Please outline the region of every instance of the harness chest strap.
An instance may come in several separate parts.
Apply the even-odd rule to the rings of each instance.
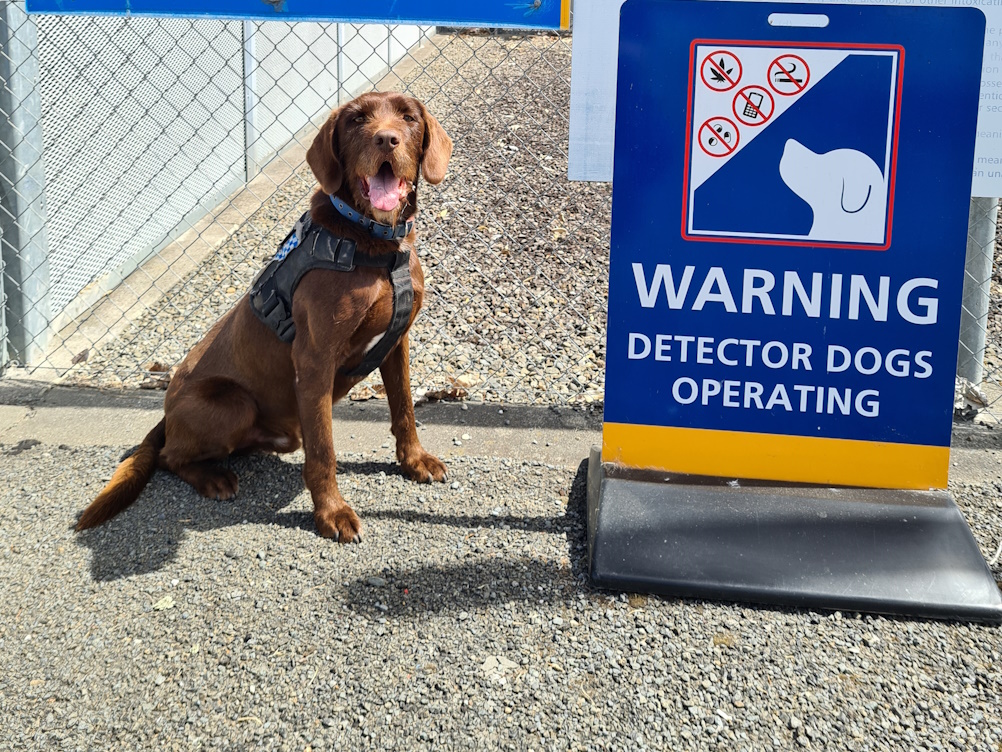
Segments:
[[[392,287],[392,313],[389,326],[377,343],[367,351],[361,363],[355,368],[341,373],[348,378],[362,378],[378,368],[406,331],[413,308],[414,298],[409,265],[409,250],[375,255],[359,251],[354,240],[337,236],[312,221],[308,211],[300,218],[272,261],[265,267],[252,284],[249,297],[251,307],[256,316],[283,341],[291,344],[297,332],[292,317],[292,301],[294,292],[304,274],[316,268],[350,273],[358,266],[387,269]]]

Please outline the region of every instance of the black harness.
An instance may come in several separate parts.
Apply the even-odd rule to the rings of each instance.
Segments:
[[[393,293],[391,321],[386,331],[374,346],[369,349],[357,367],[341,374],[349,378],[363,378],[380,366],[407,329],[413,308],[414,296],[411,281],[408,250],[375,255],[358,250],[354,240],[337,236],[311,220],[310,213],[306,211],[283,242],[274,258],[253,281],[249,296],[250,304],[256,316],[284,342],[292,343],[296,330],[292,315],[292,302],[294,291],[304,275],[315,268],[351,273],[356,267],[384,268],[388,271]]]

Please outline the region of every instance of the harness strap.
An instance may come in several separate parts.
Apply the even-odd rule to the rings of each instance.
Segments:
[[[412,313],[414,298],[409,265],[409,251],[381,254],[370,254],[359,250],[353,240],[337,236],[313,222],[306,211],[280,246],[276,255],[253,281],[249,296],[250,305],[255,315],[283,341],[289,343],[294,340],[296,329],[292,317],[292,301],[294,292],[304,274],[316,268],[350,273],[358,266],[387,269],[393,292],[391,321],[385,333],[365,354],[360,364],[349,371],[341,371],[345,377],[361,379],[379,367],[406,331]]]
[[[380,366],[388,354],[396,345],[406,330],[410,320],[414,299],[409,263],[409,252],[393,254],[389,272],[393,295],[391,320],[386,332],[365,354],[360,364],[350,371],[342,372],[347,378],[362,378]]]

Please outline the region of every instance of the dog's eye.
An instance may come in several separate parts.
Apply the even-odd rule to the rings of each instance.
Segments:
[[[354,118],[354,122],[360,124],[364,123],[366,119],[365,117],[360,115]]]
[[[410,115],[405,114],[403,117],[406,122],[415,122],[415,118]]]

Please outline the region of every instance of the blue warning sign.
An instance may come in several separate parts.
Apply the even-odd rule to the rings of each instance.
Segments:
[[[690,84],[687,129],[688,136],[683,228],[685,239],[818,246],[886,250],[891,232],[903,50],[894,45],[849,44],[839,47],[806,43],[795,46],[720,40],[695,40],[690,47]]]
[[[603,456],[607,461],[686,473],[884,487],[942,487],[947,477],[971,179],[979,97],[984,17],[977,9],[641,0],[626,0],[621,14],[611,246]]]

